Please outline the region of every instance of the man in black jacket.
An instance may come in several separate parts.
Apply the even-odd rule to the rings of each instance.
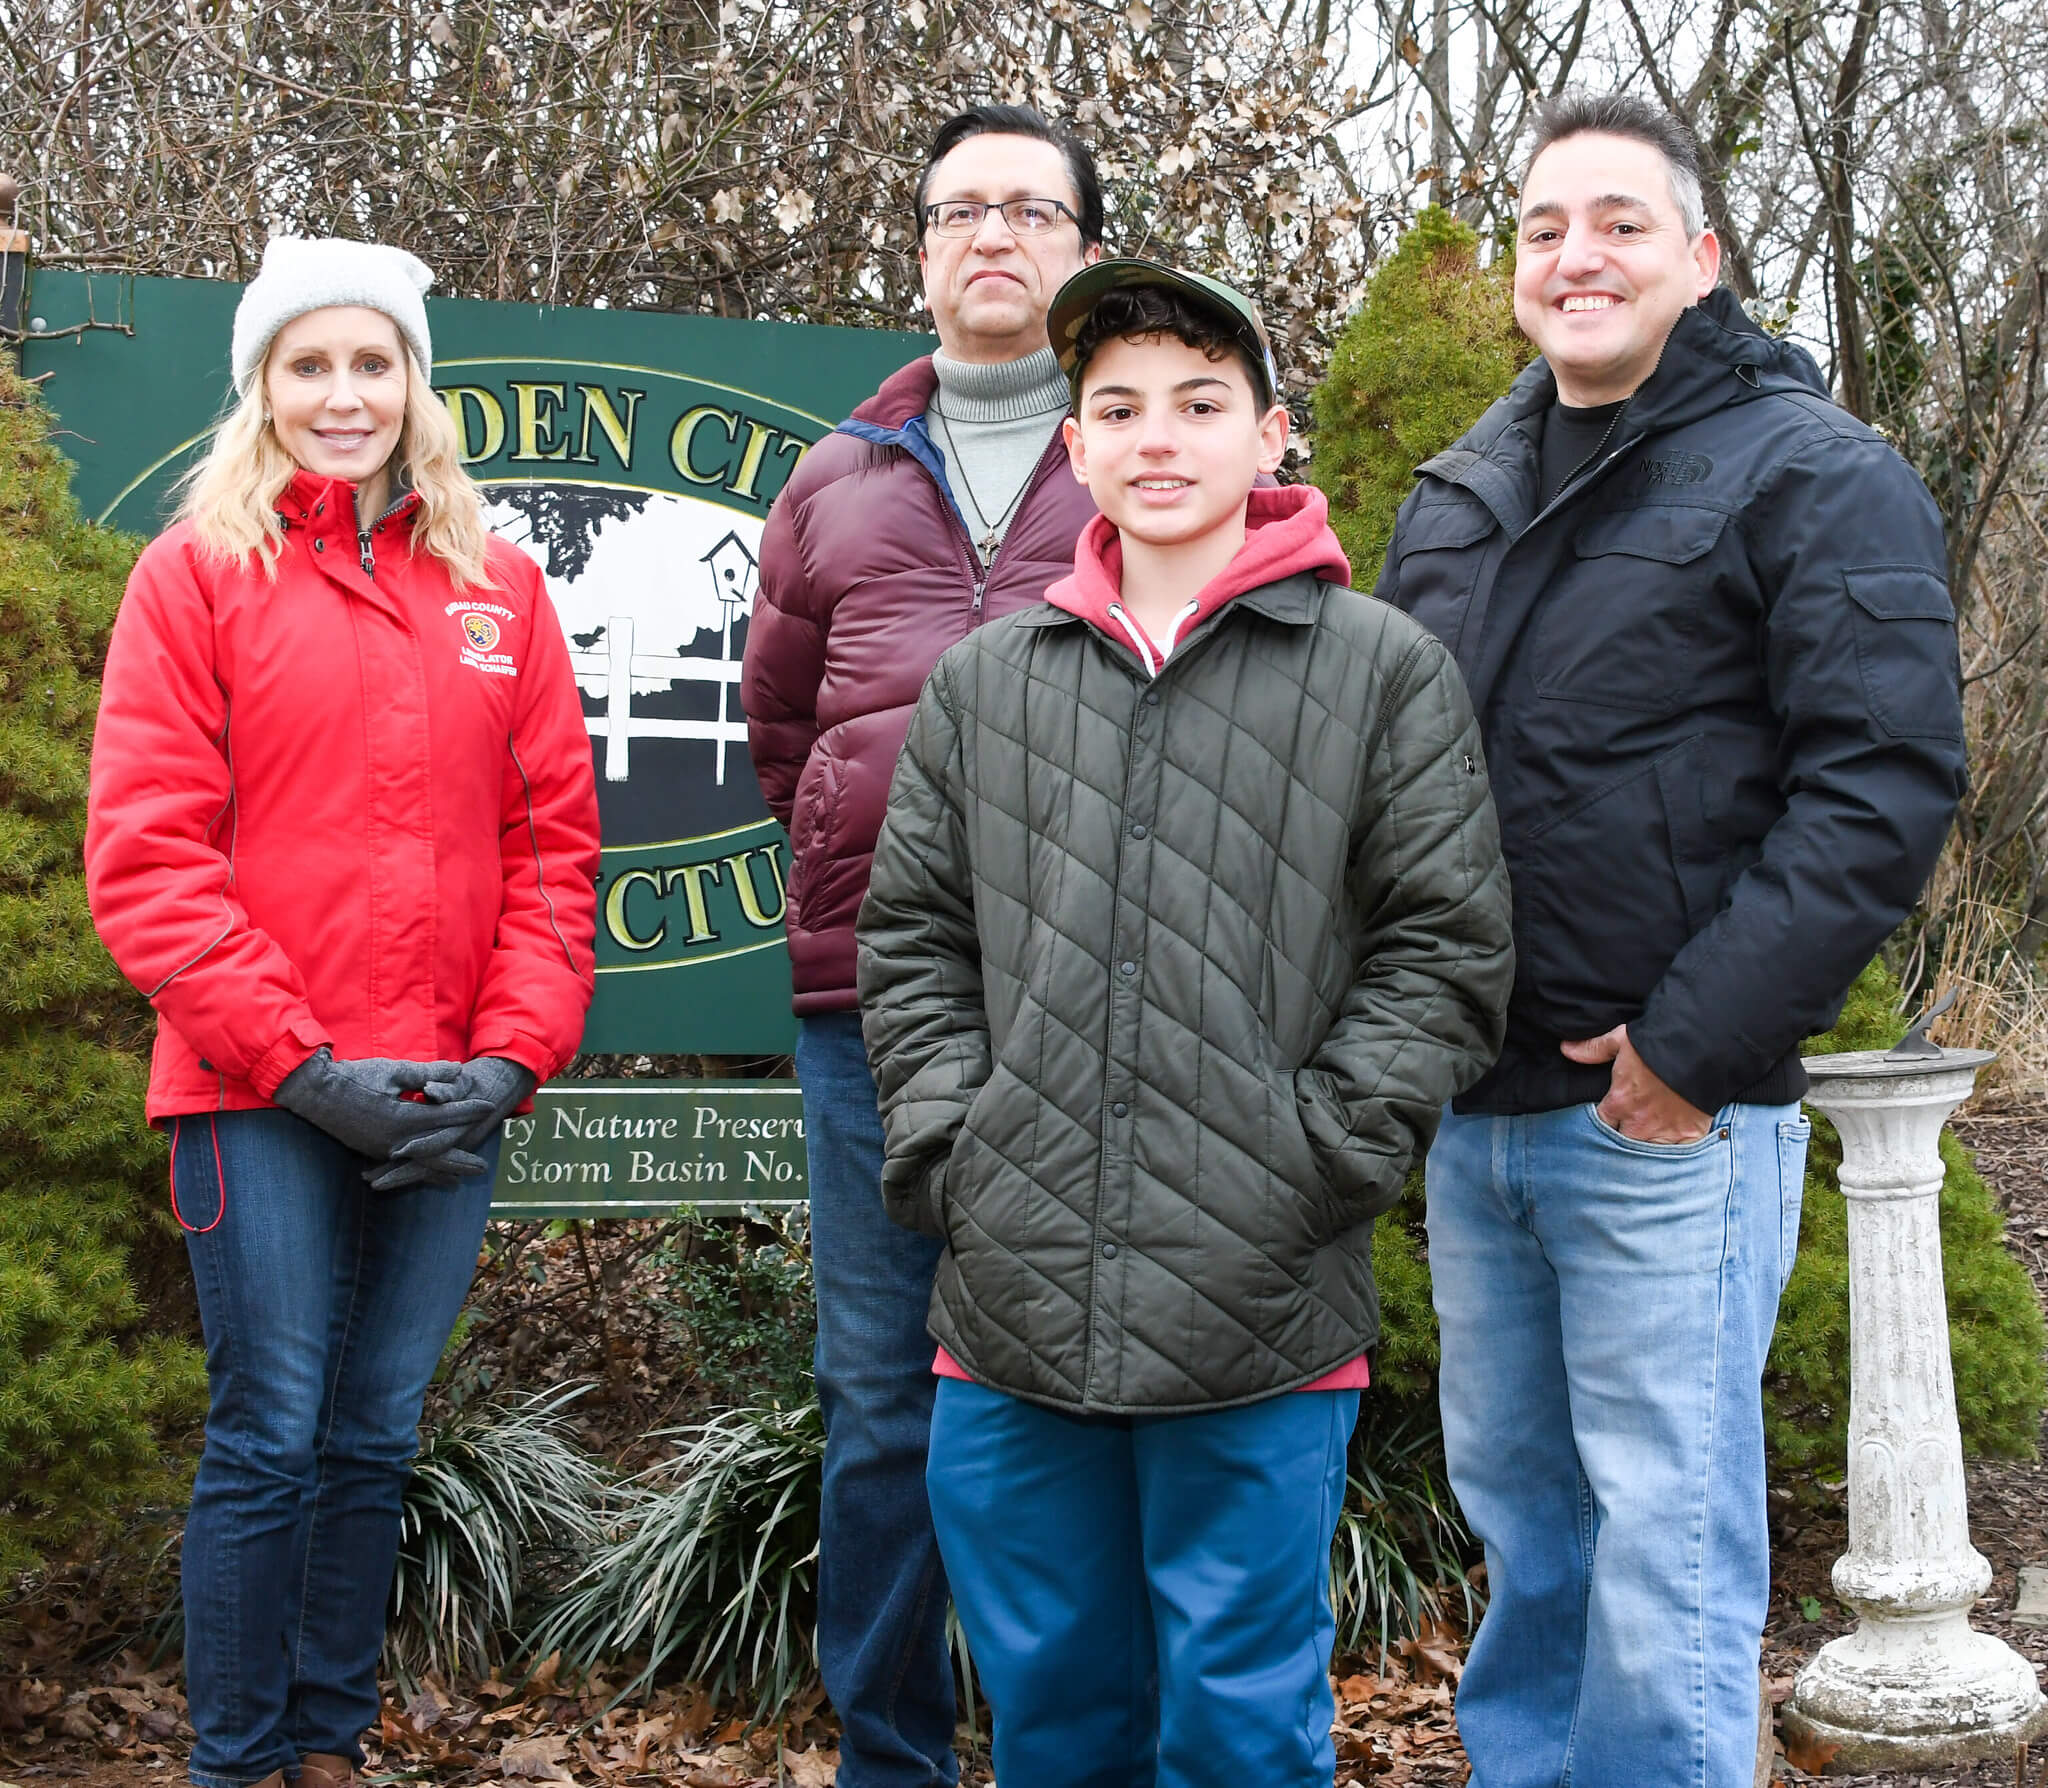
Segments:
[[[1461,1685],[1458,1713],[1477,1788],[1732,1788],[1752,1776],[1759,1638],[1769,1591],[1759,1379],[1796,1243],[1806,1136],[1799,1040],[1832,1022],[1847,986],[1919,895],[1965,783],[1957,650],[1939,515],[1920,480],[1875,433],[1834,406],[1809,356],[1760,332],[1717,282],[1719,247],[1702,214],[1695,147],[1680,123],[1636,98],[1568,95],[1546,108],[1523,184],[1515,285],[1517,322],[1543,354],[1460,442],[1425,464],[1397,522],[1377,592],[1427,624],[1454,650],[1481,718],[1514,893],[1517,971],[1504,1056],[1446,1120],[1428,1164],[1428,1216],[1450,1477],[1487,1550],[1491,1602]]]

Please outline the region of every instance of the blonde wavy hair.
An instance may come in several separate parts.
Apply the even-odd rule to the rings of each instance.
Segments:
[[[181,481],[178,517],[189,521],[208,554],[233,565],[256,559],[273,581],[284,541],[276,506],[299,466],[276,437],[260,376],[219,423],[207,456]],[[487,584],[486,541],[480,489],[462,464],[460,439],[454,422],[407,347],[402,349],[407,371],[406,400],[399,438],[390,463],[396,479],[417,494],[421,508],[412,528],[412,551],[424,550],[442,564],[457,592]]]

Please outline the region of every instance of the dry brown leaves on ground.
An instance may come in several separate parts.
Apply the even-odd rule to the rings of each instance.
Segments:
[[[37,1752],[68,1753],[83,1752],[124,1759],[143,1769],[181,1768],[193,1734],[174,1664],[151,1672],[132,1651],[101,1671],[90,1686],[73,1686],[53,1677],[0,1677],[0,1775]]]
[[[1462,1668],[1462,1644],[1450,1629],[1434,1625],[1422,1638],[1402,1641],[1396,1649],[1401,1656],[1382,1659],[1377,1675],[1349,1674],[1335,1681],[1337,1716],[1334,1731],[1338,1758],[1337,1781],[1341,1788],[1368,1783],[1394,1788],[1409,1784],[1463,1784],[1468,1773],[1452,1713],[1455,1685]]]
[[[432,1681],[403,1706],[387,1701],[377,1730],[366,1743],[372,1770],[398,1780],[475,1783],[480,1788],[522,1788],[531,1783],[597,1784],[607,1788],[770,1788],[779,1781],[800,1788],[830,1788],[837,1771],[836,1743],[814,1690],[773,1726],[753,1726],[744,1718],[720,1710],[694,1685],[657,1690],[643,1700],[621,1700],[612,1686],[595,1676],[572,1691],[557,1682],[558,1662],[552,1657],[518,1687],[493,1678],[460,1695]]]
[[[492,1679],[458,1692],[433,1681],[408,1700],[388,1699],[366,1744],[370,1777],[381,1782],[446,1784],[450,1788],[526,1788],[538,1782],[592,1788],[833,1788],[838,1770],[836,1732],[815,1691],[776,1726],[754,1727],[689,1685],[614,1704],[615,1688],[598,1678],[573,1691],[560,1686],[552,1660],[523,1685]],[[179,1777],[191,1735],[182,1698],[164,1675],[145,1675],[128,1659],[104,1686],[74,1690],[39,1680],[0,1684],[0,1710],[22,1715],[21,1724],[0,1728],[0,1788],[33,1788],[59,1780],[69,1788],[105,1788]],[[1451,1710],[1460,1657],[1456,1637],[1447,1631],[1404,1642],[1371,1673],[1353,1672],[1335,1680],[1338,1788],[1445,1788],[1467,1780]],[[991,1780],[983,1754],[975,1753],[961,1774],[970,1788]]]

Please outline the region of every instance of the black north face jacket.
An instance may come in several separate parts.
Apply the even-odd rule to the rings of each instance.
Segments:
[[[1537,1112],[1603,1096],[1609,1070],[1566,1061],[1558,1041],[1596,1036],[1623,1022],[1648,1066],[1698,1108],[1791,1100],[1806,1090],[1796,1046],[1834,1021],[1846,988],[1919,896],[1966,784],[1957,645],[1939,514],[1919,478],[1874,432],[1831,403],[1810,357],[1761,333],[1724,290],[1679,317],[1655,373],[1622,409],[1597,466],[1538,514],[1539,430],[1557,387],[1539,359],[1455,446],[1427,462],[1400,512],[1376,593],[1421,620],[1453,649],[1479,712],[1511,876],[1517,968],[1506,1053],[1458,1109]]]

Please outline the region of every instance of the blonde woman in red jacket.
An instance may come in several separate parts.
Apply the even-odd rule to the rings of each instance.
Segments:
[[[377,1706],[375,1671],[422,1397],[474,1274],[502,1120],[575,1052],[591,992],[598,820],[586,732],[561,630],[532,561],[488,535],[448,417],[431,390],[424,265],[388,246],[278,239],[236,312],[232,359],[239,400],[187,488],[180,517],[138,560],[111,640],[95,746],[86,863],[93,914],[110,953],[159,1014],[147,1113],[171,1137],[173,1205],[186,1232],[205,1331],[211,1403],[182,1555],[193,1782],[209,1788],[350,1783]]]

